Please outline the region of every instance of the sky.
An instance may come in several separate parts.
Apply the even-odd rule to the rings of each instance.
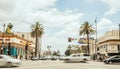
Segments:
[[[14,25],[13,30],[15,32],[30,32],[31,30],[30,26],[36,22],[39,21],[42,25],[43,23],[45,33],[44,34],[42,38],[42,49],[45,50],[47,49],[47,46],[52,46],[51,49],[54,50],[59,50],[62,52],[64,52],[69,44],[68,40],[68,36],[69,37],[77,38],[81,36],[79,36],[79,29],[81,25],[83,22],[88,21],[94,28],[95,26],[95,20],[97,17],[98,35],[99,37],[103,35],[107,31],[113,30],[117,30],[118,28],[118,24],[120,24],[119,17],[120,19],[120,0],[0,0],[0,31],[3,31],[3,26],[1,26],[5,23],[6,24],[11,23]]]

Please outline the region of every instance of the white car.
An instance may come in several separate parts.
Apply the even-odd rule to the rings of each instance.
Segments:
[[[3,66],[11,67],[12,66],[19,66],[21,64],[21,60],[15,59],[13,57],[6,55],[0,55],[0,64],[1,68]]]
[[[72,54],[69,56],[64,58],[64,62],[85,62],[90,60],[90,56],[87,54]]]

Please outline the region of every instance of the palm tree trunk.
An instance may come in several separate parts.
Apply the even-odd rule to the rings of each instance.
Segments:
[[[87,43],[88,53],[90,56],[89,44],[89,34],[87,34]]]
[[[40,38],[39,43],[40,41],[39,46],[39,59],[41,55],[41,48],[42,40],[40,36],[39,40]]]

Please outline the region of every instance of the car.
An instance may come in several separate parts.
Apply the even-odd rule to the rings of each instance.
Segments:
[[[14,66],[20,66],[21,62],[21,60],[13,58],[13,57],[6,55],[0,55],[0,67],[5,66],[9,67]]]
[[[60,55],[59,60],[64,60],[65,58],[65,56],[61,56]]]
[[[87,54],[71,54],[70,56],[62,58],[64,59],[64,62],[85,62],[90,60],[90,56]]]
[[[47,60],[47,58],[45,57],[40,57],[39,60]]]
[[[34,57],[30,59],[34,61],[39,60],[39,57]]]
[[[103,62],[106,64],[119,63],[120,63],[120,55],[114,55],[116,56],[112,56],[109,58],[104,60]]]

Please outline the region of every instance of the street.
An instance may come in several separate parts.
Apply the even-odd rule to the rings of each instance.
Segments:
[[[86,63],[65,63],[62,61],[57,60],[55,61],[47,60],[43,61],[39,60],[40,61],[33,61],[30,60],[26,61],[22,61],[22,63],[20,67],[11,67],[10,69],[119,69],[120,65],[120,64],[110,64],[108,65],[101,62],[98,62],[90,61]],[[0,68],[1,69],[8,69],[10,68]]]

